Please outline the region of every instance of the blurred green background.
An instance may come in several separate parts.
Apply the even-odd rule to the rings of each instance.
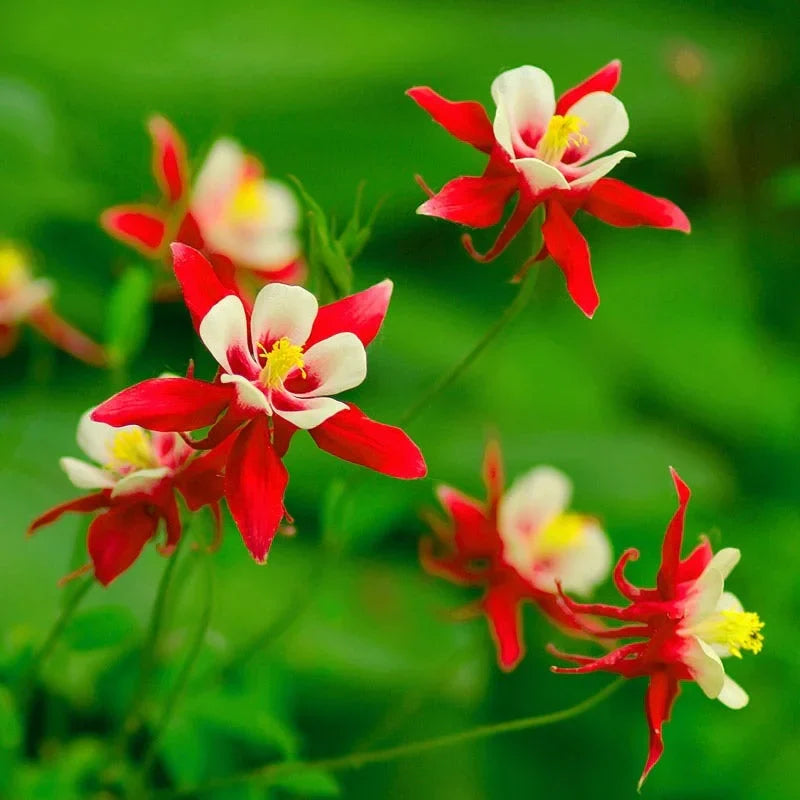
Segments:
[[[608,677],[553,677],[543,645],[556,637],[531,609],[526,609],[527,658],[512,675],[500,674],[483,621],[452,622],[447,613],[475,596],[423,575],[416,558],[420,507],[433,504],[434,483],[446,482],[478,494],[481,451],[491,429],[502,437],[510,478],[540,462],[564,468],[576,481],[575,508],[601,516],[617,551],[636,545],[644,556],[629,572],[639,583],[653,580],[661,534],[676,505],[666,466],[674,465],[695,491],[686,531],[744,551],[730,588],[766,621],[764,652],[729,666],[751,697],[749,708],[733,713],[687,685],[666,731],[666,754],[643,790],[651,798],[795,798],[799,789],[798,645],[800,333],[797,234],[800,182],[798,14],[785,2],[438,2],[132,2],[124,4],[30,0],[0,10],[0,233],[31,245],[41,269],[59,282],[59,310],[99,338],[114,279],[136,260],[96,225],[99,211],[114,203],[154,196],[144,120],[154,110],[169,116],[186,136],[195,163],[217,135],[231,134],[264,159],[273,176],[297,175],[323,206],[345,216],[362,178],[371,202],[386,198],[372,240],[356,267],[359,288],[389,275],[397,285],[387,324],[371,351],[370,378],[353,397],[373,417],[390,422],[472,345],[514,294],[507,281],[526,253],[513,248],[493,266],[476,266],[460,249],[456,227],[413,214],[421,196],[412,176],[420,171],[431,185],[481,169],[481,156],[447,136],[402,94],[410,85],[429,84],[450,98],[489,101],[489,83],[500,71],[525,63],[543,66],[562,91],[616,56],[624,63],[619,94],[632,120],[626,146],[638,154],[613,175],[680,204],[693,220],[694,234],[612,229],[582,216],[602,303],[591,323],[569,302],[559,272],[546,266],[529,309],[459,382],[410,426],[430,465],[430,479],[411,485],[367,474],[316,450],[308,437],[298,437],[290,455],[288,507],[297,520],[298,536],[275,541],[267,568],[253,564],[231,524],[216,558],[213,619],[200,667],[164,741],[157,772],[162,782],[195,783],[281,757],[333,755],[566,707],[600,688]],[[0,367],[0,519],[3,523],[0,619],[4,657],[44,636],[61,602],[56,580],[67,571],[85,523],[70,519],[25,541],[24,528],[41,510],[74,495],[56,459],[79,454],[73,438],[78,415],[127,381],[182,368],[191,355],[211,374],[182,306],[156,306],[147,347],[126,375],[93,372],[29,337]],[[646,749],[642,682],[634,682],[594,711],[561,725],[454,748],[338,776],[344,797],[454,798],[633,796]],[[39,764],[19,767],[16,799],[97,797],[91,773],[130,693],[137,650],[163,562],[152,548],[108,590],[93,589],[86,602],[109,629],[107,640],[84,642],[75,631],[50,660],[35,709]],[[268,625],[297,609],[293,624],[220,684],[207,677]],[[192,584],[171,613],[163,660],[180,660],[199,610]],[[322,775],[280,788],[237,787],[211,796],[227,799],[323,795],[337,788]],[[20,737],[0,692],[0,796],[5,798]],[[323,526],[320,508],[335,478],[355,481],[342,516]],[[163,670],[152,709],[173,675]]]

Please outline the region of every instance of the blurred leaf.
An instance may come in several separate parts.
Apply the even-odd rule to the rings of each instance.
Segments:
[[[122,606],[109,606],[89,609],[78,614],[72,619],[65,630],[64,637],[69,647],[78,651],[88,651],[116,646],[127,641],[137,628],[137,621],[130,610]]]
[[[22,742],[22,727],[17,712],[13,694],[5,687],[0,684],[0,751],[15,751]]]
[[[337,781],[330,773],[315,769],[308,769],[278,778],[270,782],[270,786],[282,789],[292,794],[307,797],[337,797],[341,795],[341,789]]]
[[[800,165],[794,165],[784,169],[767,183],[767,194],[776,206],[782,208],[795,208],[800,206]]]
[[[108,305],[106,341],[110,358],[114,364],[123,364],[129,361],[142,349],[147,337],[151,320],[150,306],[152,294],[152,275],[150,269],[136,265],[127,268],[112,292]]]

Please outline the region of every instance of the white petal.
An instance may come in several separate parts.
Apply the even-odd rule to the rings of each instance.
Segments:
[[[535,194],[552,188],[569,189],[570,185],[565,177],[559,169],[537,158],[528,158],[512,159],[512,162],[517,169],[526,179]]]
[[[732,570],[738,563],[742,554],[738,548],[724,548],[716,553],[706,569],[713,568],[719,571],[722,575],[723,579],[727,579]]]
[[[219,364],[228,372],[232,372],[228,358],[228,352],[232,349],[239,349],[245,354],[249,354],[246,314],[241,300],[233,295],[228,295],[213,306],[200,322],[199,333],[201,339],[209,351]]]
[[[113,459],[111,448],[113,441],[122,432],[140,429],[138,426],[131,425],[118,428],[91,419],[91,415],[95,409],[91,408],[81,416],[77,430],[77,444],[86,455],[99,464],[104,465],[110,463]]]
[[[339,412],[347,408],[346,404],[329,397],[317,397],[302,400],[304,408],[291,411],[285,411],[275,407],[274,412],[299,428],[304,429],[314,428]]]
[[[588,595],[609,576],[612,564],[612,550],[607,535],[594,520],[588,519],[579,544],[566,548],[560,556],[556,557],[551,586],[541,586],[551,591],[556,591],[555,581],[560,580],[565,590],[582,595]],[[538,579],[536,585],[541,585]]]
[[[627,157],[635,157],[634,152],[622,150],[607,156],[602,157],[588,164],[583,165],[581,173],[578,177],[568,183],[570,188],[592,184],[607,174],[618,164]]]
[[[114,487],[115,482],[113,475],[107,471],[81,460],[69,457],[62,457],[59,464],[75,487],[82,489],[101,489]]]
[[[28,281],[23,285],[10,291],[7,296],[0,301],[0,324],[15,324],[23,320],[34,310],[50,299],[53,293],[53,287],[49,280],[43,279]]]
[[[229,374],[224,374],[220,376],[221,383],[231,383],[235,384],[237,392],[237,400],[243,407],[261,411],[265,411],[271,415],[272,410],[264,393],[254,386],[251,381],[244,377],[239,375]]]
[[[497,108],[494,123],[494,134],[501,146],[512,156],[516,155],[514,147],[522,147],[521,152],[531,149],[522,141],[522,133],[527,132],[535,139],[544,132],[555,111],[556,104],[553,83],[548,74],[539,68],[531,66],[523,66],[503,73],[494,80],[491,89],[491,93]]]
[[[616,97],[606,92],[592,92],[576,102],[566,113],[577,116],[585,122],[580,131],[588,140],[588,144],[578,163],[582,163],[604,152],[618,144],[627,135],[629,128],[629,119],[623,103]]]
[[[746,706],[749,701],[749,697],[745,690],[736,682],[726,675],[724,679],[722,688],[717,698],[726,706],[734,710],[738,710]]]
[[[709,616],[716,613],[717,607],[723,592],[724,580],[722,574],[716,569],[709,565],[695,582],[687,599],[688,607],[688,612],[685,619],[685,628],[690,628],[701,623]]]
[[[236,141],[224,137],[216,141],[212,146],[197,176],[194,184],[191,207],[202,229],[214,224],[226,210],[231,198],[238,189],[245,165],[245,153]]]
[[[266,286],[259,291],[254,304],[251,321],[251,333],[254,348],[259,343],[270,343],[284,337],[296,345],[303,345],[308,338],[318,311],[318,303],[314,295],[301,287],[277,283],[273,283]]]
[[[742,603],[739,600],[732,592],[723,592],[718,602],[716,610],[719,611],[730,611],[743,612],[744,610]]]
[[[316,397],[332,395],[360,385],[367,375],[367,360],[364,346],[357,336],[350,332],[341,332],[321,341],[311,347],[304,356],[305,369],[317,375],[320,382],[316,388],[310,391],[296,394],[297,397]]]
[[[137,493],[147,493],[160,483],[171,471],[165,467],[158,467],[160,468],[145,469],[130,473],[119,480],[111,493],[111,498]]]
[[[690,637],[687,641],[687,648],[684,656],[684,660],[693,677],[708,698],[714,699],[718,697],[723,688],[725,677],[724,667],[719,657],[710,646],[697,637]]]
[[[297,227],[299,218],[299,209],[297,201],[291,190],[284,183],[274,180],[267,180],[263,182],[266,193],[266,205],[268,212],[264,223],[273,231],[293,230]]]
[[[214,241],[215,247],[227,254],[239,264],[247,268],[262,270],[274,270],[284,267],[299,257],[301,249],[298,237],[293,232],[276,231],[266,227],[256,235],[245,236],[235,229],[217,232]]]

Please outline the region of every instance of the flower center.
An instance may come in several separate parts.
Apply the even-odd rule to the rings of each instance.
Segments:
[[[246,223],[256,221],[267,214],[267,205],[259,178],[245,178],[240,182],[229,209],[229,217],[234,222]]]
[[[536,556],[540,558],[556,555],[579,544],[583,538],[583,533],[585,521],[582,515],[575,513],[562,513],[551,519],[534,539],[532,545]]]
[[[554,115],[550,120],[547,128],[538,145],[538,158],[552,165],[558,164],[562,159],[566,151],[571,145],[580,146],[587,144],[588,140],[586,136],[580,132],[582,127],[587,123],[577,115]]]
[[[158,467],[159,465],[153,450],[149,433],[140,428],[133,428],[129,430],[123,430],[117,433],[110,446],[110,450],[112,457],[112,465],[122,465],[139,469],[148,469]]]
[[[732,610],[723,610],[699,626],[698,633],[705,641],[726,646],[731,654],[738,658],[742,657],[741,650],[747,650],[756,654],[762,650],[764,638],[760,631],[764,628],[764,624],[756,613]]]
[[[303,346],[292,344],[288,338],[283,337],[273,344],[271,351],[267,352],[263,344],[258,345],[261,356],[265,359],[265,364],[260,374],[259,379],[265,386],[271,389],[279,387],[290,372],[295,368],[299,369],[303,377],[307,377],[304,369]]]
[[[15,289],[25,282],[28,276],[25,259],[21,251],[12,245],[0,245],[0,289]]]

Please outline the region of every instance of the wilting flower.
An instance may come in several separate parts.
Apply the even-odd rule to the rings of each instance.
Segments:
[[[93,419],[119,426],[135,423],[158,431],[190,431],[212,425],[207,437],[195,447],[211,446],[235,434],[235,439],[226,468],[225,496],[246,545],[257,561],[263,562],[284,513],[283,498],[289,475],[281,460],[295,431],[306,428],[320,448],[344,459],[398,478],[421,478],[427,471],[420,450],[401,430],[369,419],[356,407],[331,396],[361,384],[366,375],[366,347],[377,334],[386,313],[393,285],[388,280],[361,292],[320,308],[315,297],[303,288],[275,283],[261,289],[250,312],[216,277],[211,266],[198,251],[177,243],[173,248],[175,271],[200,338],[219,364],[218,377],[211,383],[189,378],[160,378],[144,381],[116,395],[96,409]]]
[[[28,324],[58,347],[79,359],[96,366],[104,366],[107,362],[105,350],[73,327],[54,312],[50,302],[53,292],[52,284],[47,279],[33,279],[27,259],[21,250],[8,244],[0,244],[0,357],[8,355],[16,344],[21,324]]]
[[[482,176],[466,176],[452,180],[420,206],[417,212],[478,228],[490,227],[500,222],[509,199],[518,194],[516,206],[492,247],[484,254],[477,253],[468,234],[463,241],[471,256],[483,262],[492,260],[502,252],[542,202],[545,206],[545,219],[542,229],[544,243],[536,261],[550,255],[563,271],[570,295],[585,314],[591,317],[600,301],[594,283],[587,243],[571,219],[579,208],[610,224],[622,227],[645,225],[689,232],[690,224],[684,213],[670,201],[649,195],[606,176],[621,160],[634,154],[625,150],[602,156],[621,141],[629,130],[628,116],[622,103],[611,94],[619,81],[621,64],[614,61],[556,100],[552,80],[542,69],[527,65],[503,73],[492,83],[491,93],[497,108],[493,124],[480,102],[451,102],[427,87],[412,88],[407,93],[452,135],[490,156]]]
[[[624,645],[599,658],[565,654],[553,649],[553,654],[580,665],[573,668],[554,667],[552,671],[564,673],[612,672],[629,678],[647,676],[649,681],[645,705],[650,734],[649,751],[640,786],[663,752],[662,725],[668,720],[682,681],[695,681],[709,698],[716,698],[730,708],[739,709],[747,705],[748,697],[744,690],[727,675],[721,659],[731,655],[740,658],[742,649],[757,653],[763,648],[762,623],[757,614],[744,611],[738,599],[724,588],[724,582],[740,558],[740,550],[727,547],[714,554],[706,538],[685,559],[681,557],[685,512],[690,496],[690,490],[673,469],[672,474],[679,498],[679,507],[666,530],[655,588],[642,589],[631,584],[624,576],[625,565],[640,555],[634,548],[623,553],[614,571],[614,577],[618,590],[630,602],[625,608],[602,604],[578,603],[563,595],[564,606],[575,615],[576,625],[585,614],[604,616],[627,623],[624,627],[593,634],[612,639],[636,638],[640,641]]]
[[[113,236],[153,258],[168,258],[167,244],[177,240],[207,252],[222,280],[239,286],[249,276],[261,281],[296,282],[302,275],[299,240],[296,234],[299,215],[297,204],[291,192],[280,182],[265,177],[263,165],[231,139],[224,138],[215,142],[191,186],[184,141],[164,117],[152,117],[148,126],[153,143],[152,169],[162,194],[161,204],[157,207],[144,204],[115,206],[101,215],[102,226]]]
[[[514,668],[524,654],[521,632],[521,604],[527,600],[532,602],[557,625],[573,632],[583,632],[580,622],[564,610],[557,593],[557,582],[580,594],[589,594],[608,574],[611,564],[611,550],[606,536],[594,518],[568,510],[572,489],[569,478],[552,467],[538,467],[517,479],[507,492],[503,486],[503,470],[499,446],[491,441],[485,452],[483,472],[487,493],[487,502],[481,502],[447,486],[439,486],[437,495],[449,518],[447,522],[431,516],[430,521],[438,540],[427,538],[421,541],[421,561],[429,572],[462,584],[486,587],[477,609],[485,614],[497,646],[499,664],[506,670]]]
[[[189,509],[194,511],[206,505],[210,506],[219,526],[219,502],[223,493],[223,469],[230,448],[227,443],[199,455],[176,433],[153,432],[134,425],[117,428],[91,420],[91,409],[81,417],[77,433],[78,444],[93,463],[70,457],[61,458],[60,464],[74,486],[92,493],[58,505],[37,518],[30,526],[29,534],[55,521],[67,512],[89,513],[102,510],[89,525],[87,545],[95,576],[100,583],[107,585],[134,563],[147,542],[156,536],[162,519],[166,533],[164,544],[159,549],[165,556],[170,554],[180,538],[182,527],[176,492],[183,497]],[[78,575],[91,567],[78,569]]]

